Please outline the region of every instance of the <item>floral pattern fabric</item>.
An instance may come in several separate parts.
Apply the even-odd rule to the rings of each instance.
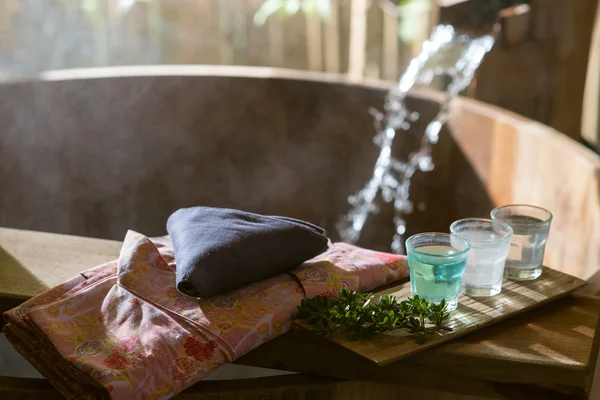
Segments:
[[[118,260],[83,272],[78,276],[29,300],[4,315],[7,322],[4,331],[15,348],[26,358],[65,396],[72,399],[167,399],[180,392],[223,364],[232,361],[261,344],[278,336],[290,329],[293,316],[302,299],[319,295],[334,297],[344,287],[356,290],[368,290],[408,275],[405,257],[372,251],[341,243],[331,244],[329,250],[294,270],[221,296],[199,300],[182,294],[175,289],[175,259],[169,237],[151,239],[130,230],[126,237]]]

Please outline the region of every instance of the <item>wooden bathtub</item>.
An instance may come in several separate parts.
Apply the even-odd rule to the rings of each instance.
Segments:
[[[179,206],[208,205],[240,208],[255,212],[289,215],[321,224],[336,238],[335,220],[348,210],[347,196],[365,185],[379,149],[371,143],[374,132],[369,107],[381,108],[390,83],[347,84],[339,76],[285,70],[238,67],[129,67],[48,73],[35,82],[17,82],[0,84],[0,226],[121,240],[128,228],[150,235],[164,235],[166,217]],[[365,363],[322,343],[307,341],[293,331],[237,360],[240,364],[296,371],[324,376],[288,375],[237,381],[203,382],[180,395],[179,399],[246,398],[398,399],[466,399],[461,393],[503,398],[528,391],[524,398],[547,398],[563,391],[584,399],[591,386],[599,339],[596,327],[598,300],[574,298],[538,312],[531,313],[448,344],[383,370],[361,369]],[[600,274],[600,157],[547,126],[480,102],[462,98],[454,102],[451,119],[434,150],[435,171],[416,174],[411,191],[416,211],[408,217],[408,234],[429,230],[445,231],[456,218],[487,215],[496,204],[529,203],[549,208],[555,214],[545,260],[547,265],[594,282]],[[3,310],[71,276],[73,270],[114,259],[120,250],[118,242],[0,229],[0,255],[14,280],[0,285],[9,296],[0,299]],[[408,102],[422,116],[409,133],[398,135],[395,152],[413,151],[426,122],[435,114],[443,94],[429,90],[414,90]],[[554,352],[540,357],[530,353],[529,344],[555,346],[555,336],[530,327],[547,327],[551,333],[556,320],[565,321],[564,334],[588,324],[586,336],[571,337],[572,357],[563,362]],[[61,398],[45,381],[0,376],[0,398]],[[387,208],[370,220],[360,245],[387,250],[392,234],[391,209]],[[435,373],[445,358],[461,363],[461,374]],[[316,363],[310,358],[297,355],[319,352],[328,362]],[[503,358],[507,347],[519,349],[508,359]]]
[[[348,84],[335,75],[265,68],[235,67],[166,66],[59,71],[45,74],[39,81],[4,83],[0,87],[0,226],[64,233],[120,240],[129,228],[150,235],[164,235],[166,217],[180,206],[207,205],[239,208],[255,212],[289,215],[323,225],[335,239],[335,220],[349,209],[346,197],[361,188],[369,177],[379,149],[371,142],[375,132],[369,107],[381,108],[390,83]],[[487,216],[494,206],[511,203],[531,203],[550,209],[554,215],[545,264],[589,280],[600,267],[600,157],[548,127],[481,102],[460,98],[454,102],[452,117],[434,151],[435,171],[416,174],[411,191],[416,211],[408,217],[408,234],[424,231],[448,231],[449,224],[459,217]],[[408,102],[422,116],[409,133],[397,136],[396,151],[405,153],[415,149],[426,122],[435,114],[443,94],[429,90],[414,90]],[[370,220],[360,245],[388,250],[393,231],[390,206]]]

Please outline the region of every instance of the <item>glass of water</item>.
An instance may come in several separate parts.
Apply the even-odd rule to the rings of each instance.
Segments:
[[[504,277],[515,280],[534,280],[542,274],[542,266],[546,244],[553,215],[547,210],[540,207],[528,205],[508,205],[496,208],[491,213],[491,219],[504,222],[513,229],[513,235],[504,273]]]
[[[448,311],[452,311],[457,308],[462,276],[464,272],[469,251],[469,244],[463,239],[457,236],[443,233],[421,233],[408,238],[406,242],[412,294],[433,302],[438,303],[445,299]]]
[[[493,296],[501,292],[505,264],[509,250],[513,231],[511,227],[502,222],[488,219],[466,218],[454,222],[450,227],[451,233],[461,237],[469,243],[471,249],[468,258],[465,272],[462,278],[462,292],[471,296]]]

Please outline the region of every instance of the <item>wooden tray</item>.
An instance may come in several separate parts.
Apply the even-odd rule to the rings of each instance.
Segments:
[[[330,340],[382,366],[480,329],[563,297],[586,285],[585,281],[552,269],[544,267],[541,278],[531,281],[518,281],[504,280],[502,292],[496,296],[488,297],[471,297],[464,295],[460,296],[458,309],[451,313],[446,325],[453,330],[432,335],[423,346],[416,343],[413,336],[400,329],[396,331],[378,335],[368,340],[354,340],[342,335],[333,335]],[[375,293],[376,297],[387,294],[392,294],[403,300],[410,295],[410,282],[405,282],[397,285],[379,290]],[[296,324],[306,329],[311,330],[310,326],[303,321],[296,321]]]

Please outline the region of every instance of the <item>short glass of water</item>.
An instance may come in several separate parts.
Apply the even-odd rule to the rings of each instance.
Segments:
[[[496,208],[491,213],[492,219],[506,223],[513,229],[513,235],[504,273],[505,278],[516,280],[534,280],[542,274],[542,266],[546,244],[553,215],[547,210],[540,207],[528,205],[508,205]]]
[[[503,222],[488,219],[466,218],[454,222],[450,227],[451,233],[461,237],[469,243],[471,249],[468,258],[465,272],[462,279],[462,292],[471,296],[493,296],[501,292],[505,264],[509,250],[513,233],[512,228]]]
[[[469,244],[463,239],[457,236],[443,233],[421,233],[408,238],[406,242],[412,294],[423,298],[436,304],[445,299],[448,311],[452,311],[457,308],[462,276],[464,272],[469,251]]]

